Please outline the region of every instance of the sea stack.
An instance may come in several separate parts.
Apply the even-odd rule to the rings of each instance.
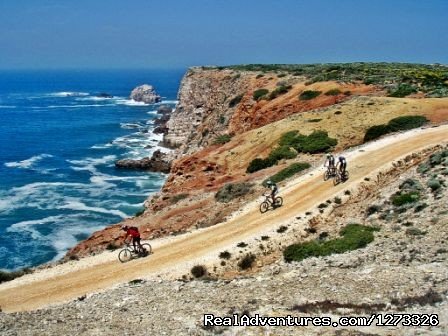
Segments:
[[[149,104],[157,103],[161,101],[161,96],[157,94],[153,86],[146,84],[139,86],[132,90],[130,97],[132,99],[139,102],[143,102]]]

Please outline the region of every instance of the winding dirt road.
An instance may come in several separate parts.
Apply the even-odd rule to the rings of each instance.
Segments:
[[[395,135],[367,146],[348,155],[349,159],[350,181],[335,187],[331,181],[323,182],[321,168],[306,177],[288,184],[281,193],[285,201],[284,205],[280,208],[261,215],[255,202],[249,211],[245,211],[224,223],[172,238],[156,248],[151,256],[123,264],[119,263],[116,257],[105,261],[58,273],[50,269],[40,271],[41,275],[27,281],[25,277],[0,285],[0,307],[5,312],[31,310],[43,307],[47,305],[71,300],[80,296],[100,290],[141,277],[151,277],[170,272],[178,273],[178,276],[185,274],[185,266],[191,265],[191,262],[210,255],[225,248],[273,227],[277,227],[279,223],[291,219],[344,190],[353,187],[374,171],[385,168],[392,161],[427,147],[448,142],[448,125],[413,131],[406,134]],[[67,268],[66,264],[54,267],[63,267]]]

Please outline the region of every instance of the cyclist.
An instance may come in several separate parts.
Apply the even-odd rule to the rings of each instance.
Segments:
[[[130,227],[126,225],[123,225],[122,228],[123,231],[126,231],[125,242],[125,244],[128,237],[132,237],[132,241],[133,245],[135,251],[140,251],[143,253],[147,252],[146,251],[141,244],[140,240],[141,240],[139,231],[137,227]]]
[[[347,164],[345,157],[341,156],[338,157],[338,162],[336,166],[336,169],[339,165],[339,170],[341,174],[341,176],[345,176],[345,175]]]
[[[333,175],[335,168],[335,160],[334,156],[330,153],[329,152],[326,156],[326,160],[324,164],[324,167],[328,166],[329,171],[330,170]],[[327,164],[328,162],[328,165]]]
[[[272,203],[274,207],[275,205],[275,197],[278,192],[278,188],[276,184],[273,181],[269,180],[268,180],[266,184],[267,184],[267,188],[271,189],[270,190],[270,195],[272,199]]]

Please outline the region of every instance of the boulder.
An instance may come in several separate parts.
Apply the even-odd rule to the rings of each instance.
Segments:
[[[157,94],[153,86],[145,84],[140,86],[139,86],[132,90],[130,97],[132,99],[139,102],[143,102],[149,104],[157,103],[161,101],[161,96]]]
[[[167,155],[158,150],[153,153],[151,158],[147,157],[142,159],[137,160],[129,159],[125,159],[116,161],[115,166],[116,168],[127,169],[147,170],[149,171],[158,172],[169,173],[171,168],[171,161],[167,157]]]
[[[113,95],[106,93],[103,92],[98,94],[97,93],[96,97],[101,98],[113,98]]]
[[[161,105],[157,110],[157,114],[168,115],[170,115],[172,111],[172,108],[170,106],[166,105]]]

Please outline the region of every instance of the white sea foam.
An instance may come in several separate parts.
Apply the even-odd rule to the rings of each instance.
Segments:
[[[54,97],[74,97],[89,96],[89,93],[83,92],[76,92],[68,91],[64,91],[62,92],[56,92],[48,94],[47,96]]]
[[[120,127],[124,129],[138,129],[143,127],[143,125],[139,123],[120,123]]]
[[[94,145],[89,148],[93,149],[106,149],[111,147],[114,145],[111,143],[107,143],[109,144],[99,145]]]
[[[150,110],[152,111],[148,111],[147,114],[152,115],[156,115],[158,111],[156,110]]]
[[[116,103],[120,105],[135,106],[146,106],[151,105],[143,102],[139,102],[132,99],[118,99],[117,98]]]
[[[90,97],[85,97],[77,98],[74,100],[81,101],[110,101],[116,99],[118,99],[118,97],[104,97],[92,96],[88,96]]]
[[[64,204],[57,207],[57,209],[66,209],[80,211],[87,211],[101,213],[106,214],[110,214],[124,218],[128,217],[125,213],[119,210],[111,210],[99,207],[92,207],[87,205],[80,201],[76,200],[70,200],[72,201],[68,201]]]
[[[93,174],[97,174],[98,172],[96,166],[100,165],[104,165],[112,162],[116,159],[116,155],[109,155],[99,158],[86,158],[82,160],[68,160],[66,161],[70,163],[75,166],[71,166],[72,170],[80,171],[84,170],[89,171]]]
[[[52,155],[48,154],[41,154],[31,157],[31,158],[16,162],[8,162],[4,164],[6,167],[13,168],[18,168],[27,169],[31,168],[34,164],[43,159],[53,157]]]
[[[0,109],[13,109],[17,107],[18,106],[8,105],[0,105]]]

